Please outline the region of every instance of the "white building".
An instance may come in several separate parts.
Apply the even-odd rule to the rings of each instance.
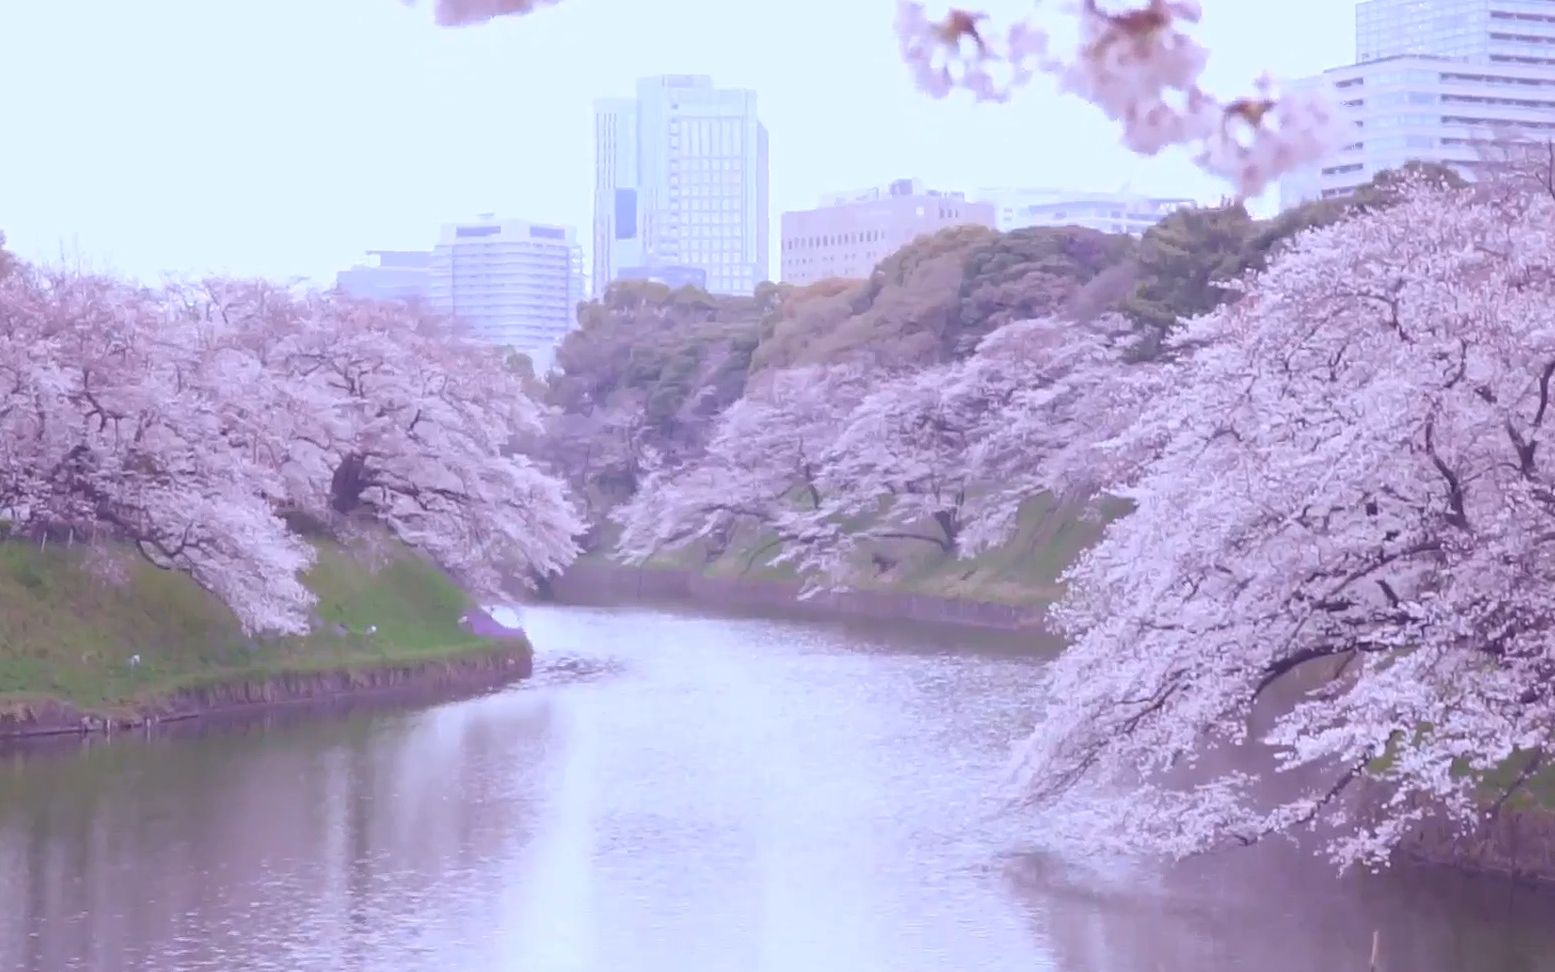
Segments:
[[[996,213],[997,228],[1005,232],[1030,226],[1079,226],[1109,233],[1123,233],[1138,236],[1176,209],[1195,204],[1194,200],[1175,197],[1152,197],[1130,192],[1082,192],[1070,190],[1035,188],[992,188],[975,191],[974,198],[992,204]]]
[[[1356,7],[1356,60],[1361,63],[1404,55],[1432,55],[1498,63],[1555,65],[1555,0],[1362,0]]]
[[[556,346],[575,324],[576,304],[583,298],[582,256],[572,228],[496,218],[484,213],[477,221],[444,226],[431,258],[430,304],[457,319],[481,340],[522,351],[532,358],[538,373],[548,369]]]
[[[430,294],[431,272],[431,253],[423,251],[368,251],[369,262],[356,265],[337,274],[336,288],[346,295],[364,299],[395,300],[411,302],[427,300]]]
[[[971,224],[994,227],[994,211],[992,205],[968,201],[963,193],[929,190],[918,180],[902,179],[883,187],[827,195],[815,209],[783,213],[781,220],[781,280],[802,285],[829,278],[867,279],[880,261],[917,238],[953,226]]]
[[[1555,140],[1555,0],[1367,0],[1358,5],[1356,17],[1358,63],[1332,70],[1301,83],[1326,88],[1354,126],[1355,136],[1321,164],[1280,180],[1282,208],[1317,198],[1346,195],[1381,172],[1416,160],[1450,165],[1469,179],[1483,162],[1504,156],[1507,144]]]
[[[715,88],[709,77],[676,75],[641,79],[634,99],[607,99],[596,102],[596,174],[592,277],[596,296],[625,268],[692,267],[704,270],[711,293],[748,294],[768,276],[768,134],[757,118],[754,91]]]

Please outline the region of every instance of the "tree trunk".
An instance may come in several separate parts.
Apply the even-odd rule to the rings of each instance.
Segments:
[[[958,518],[953,511],[941,510],[934,513],[933,518],[940,527],[944,535],[944,548],[948,551],[954,550],[958,539],[960,526]]]
[[[359,454],[353,453],[346,455],[332,475],[330,495],[330,506],[339,514],[351,514],[360,504],[361,495],[366,486],[366,458]]]

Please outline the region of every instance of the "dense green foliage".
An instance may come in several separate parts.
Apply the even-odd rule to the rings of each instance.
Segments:
[[[647,282],[617,283],[600,299],[579,306],[579,327],[561,345],[545,397],[556,410],[542,451],[554,470],[568,478],[596,527],[612,507],[633,493],[645,470],[658,463],[674,465],[701,452],[715,416],[744,395],[747,383],[782,368],[843,363],[895,372],[962,359],[991,331],[1013,321],[1055,315],[1084,319],[1120,311],[1139,329],[1138,355],[1151,357],[1179,320],[1209,311],[1233,295],[1226,283],[1265,266],[1272,252],[1305,229],[1326,225],[1363,206],[1387,205],[1399,176],[1385,172],[1350,197],[1316,201],[1258,221],[1238,205],[1184,208],[1164,218],[1139,239],[1077,227],[1035,227],[1006,233],[965,225],[920,238],[884,260],[866,280],[831,279],[804,286],[763,283],[752,297],[724,297]],[[1411,166],[1442,178],[1457,179],[1440,167]]]
[[[645,465],[654,455],[670,460],[700,446],[714,417],[742,395],[759,338],[761,314],[778,296],[771,286],[758,297],[714,297],[690,287],[673,290],[655,282],[629,282],[612,285],[602,299],[579,306],[579,327],[563,341],[544,398],[556,411],[539,452],[552,468],[570,482],[592,520],[598,521],[600,512],[633,491]]]
[[[1010,322],[1074,311],[1076,302],[1087,297],[1095,299],[1103,310],[1110,301],[1104,276],[1131,261],[1137,246],[1131,237],[1077,227],[1032,227],[999,235],[974,249],[968,256],[962,281],[957,326],[941,348],[947,357],[964,357],[973,351],[987,333]]]
[[[1254,232],[1254,221],[1239,204],[1209,208],[1183,208],[1161,220],[1144,234],[1134,260],[1135,285],[1121,309],[1141,328],[1144,348],[1152,350],[1179,319],[1207,312],[1225,300],[1228,295],[1221,284],[1240,275],[1248,242]]]
[[[1224,284],[1265,267],[1280,246],[1307,229],[1329,225],[1360,209],[1387,205],[1395,198],[1398,181],[1410,172],[1462,186],[1462,179],[1447,168],[1435,164],[1412,163],[1396,171],[1385,171],[1348,196],[1316,200],[1291,208],[1267,220],[1253,220],[1240,204],[1184,208],[1166,217],[1144,234],[1129,268],[1132,289],[1118,307],[1142,329],[1138,353],[1145,358],[1156,353],[1162,339],[1181,319],[1210,311],[1231,296]]]
[[[969,355],[983,335],[1006,322],[1062,312],[1081,290],[1105,271],[1128,260],[1134,245],[1130,238],[1077,227],[1036,227],[1003,234],[981,227],[966,225],[921,238],[884,260],[867,281],[830,281],[788,292],[777,313],[769,319],[753,362],[757,370],[851,361],[867,367],[920,367]]]

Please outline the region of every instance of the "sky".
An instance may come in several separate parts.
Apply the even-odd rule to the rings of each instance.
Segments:
[[[400,0],[0,0],[0,226],[10,248],[27,258],[155,279],[163,273],[307,277],[324,284],[371,249],[429,249],[440,225],[483,213],[572,225],[586,243],[592,216],[594,98],[630,94],[638,77],[671,73],[708,74],[720,86],[753,88],[770,138],[773,227],[780,212],[814,206],[820,194],[917,177],[943,190],[1015,185],[1142,192],[1215,200],[1222,192],[1180,152],[1140,159],[1118,146],[1116,130],[1094,109],[1039,82],[1007,104],[979,104],[962,96],[936,102],[914,89],[895,47],[892,0],[568,0],[530,15],[457,30],[435,26],[428,0],[412,7]],[[1279,78],[1310,74],[1353,58],[1353,0],[1209,0],[1199,36],[1213,51],[1207,80],[1218,92],[1237,93],[1266,69]]]

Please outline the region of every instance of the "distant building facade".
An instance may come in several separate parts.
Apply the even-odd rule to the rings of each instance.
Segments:
[[[430,270],[432,253],[424,251],[379,251],[368,251],[369,262],[357,265],[336,275],[336,288],[343,294],[362,299],[391,300],[410,302],[421,302],[429,299],[431,278]]]
[[[1415,160],[1445,164],[1471,180],[1477,169],[1516,142],[1555,140],[1555,69],[1540,66],[1460,61],[1440,57],[1405,55],[1330,70],[1311,83],[1326,87],[1354,127],[1354,137],[1318,165],[1289,175],[1280,181],[1281,206],[1288,207],[1314,199],[1347,195],[1382,172]]]
[[[1555,66],[1555,0],[1363,0],[1355,6],[1356,60],[1361,63],[1407,55],[1428,55],[1492,63]]]
[[[686,286],[694,287],[706,291],[708,286],[706,269],[700,267],[665,265],[638,267],[623,267],[616,273],[616,280],[640,280],[657,282],[676,289]]]
[[[1355,134],[1318,166],[1288,175],[1280,183],[1280,205],[1287,208],[1313,199],[1346,195],[1384,171],[1414,160],[1448,165],[1470,180],[1487,163],[1506,156],[1509,145],[1555,140],[1555,0],[1368,0],[1356,6],[1357,63],[1332,69],[1299,85],[1326,91],[1342,108]]]
[[[625,269],[661,266],[698,268],[704,271],[707,289],[714,293],[748,294],[769,275],[768,134],[757,115],[756,94],[749,90],[716,88],[709,77],[695,75],[669,75],[639,80],[635,98],[599,100],[595,106],[596,175],[593,238],[593,284],[596,297]]]
[[[1036,226],[1077,226],[1109,233],[1139,236],[1167,215],[1183,207],[1195,205],[1195,200],[1178,197],[1153,197],[1130,192],[1085,192],[1070,190],[1039,188],[990,188],[976,191],[973,196],[995,207],[997,228],[1004,231]]]
[[[996,226],[993,205],[967,200],[963,193],[928,190],[919,179],[901,179],[882,187],[828,195],[815,209],[783,213],[780,226],[781,280],[801,285],[829,278],[868,278],[881,260],[919,237],[958,225]]]
[[[575,325],[577,303],[583,298],[582,257],[573,229],[567,227],[496,218],[488,213],[473,222],[445,225],[430,258],[430,305],[460,321],[480,340],[520,351],[530,356],[541,374],[549,367],[556,346]]]

